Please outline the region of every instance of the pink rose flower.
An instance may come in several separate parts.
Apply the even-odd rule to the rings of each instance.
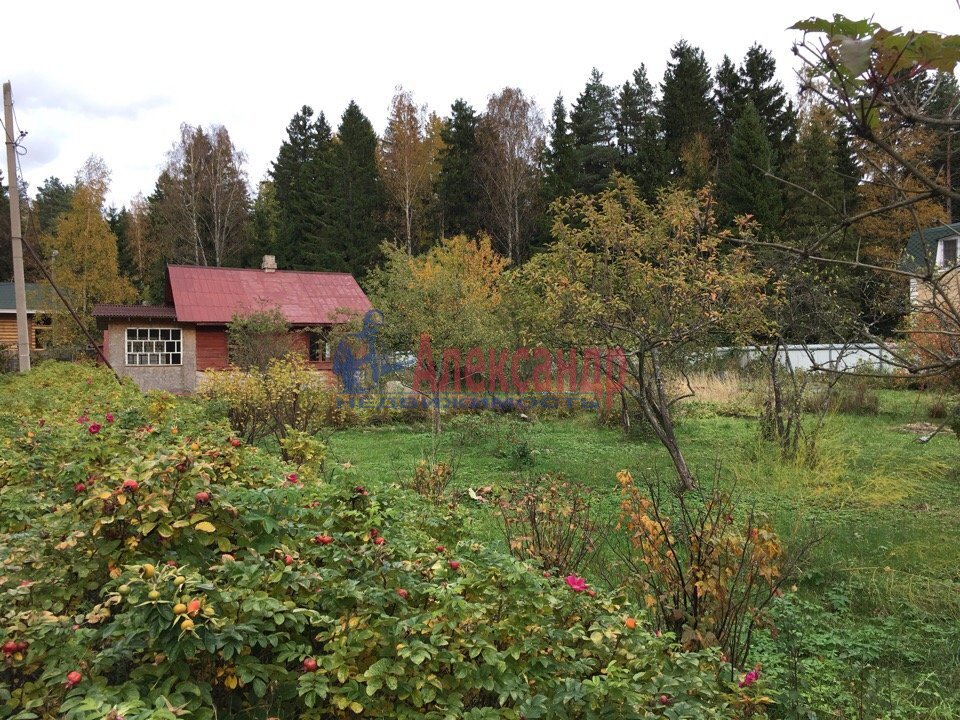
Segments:
[[[109,423],[113,423],[115,418],[113,414],[108,412],[105,416],[105,420]]]
[[[89,432],[92,434],[97,434],[101,430],[102,426],[97,423],[91,423],[88,428]]]
[[[748,687],[754,683],[758,679],[760,672],[758,668],[755,668],[745,674],[744,678],[738,684],[740,688]]]
[[[588,586],[584,578],[572,574],[565,577],[565,582],[574,592],[582,592],[586,590]]]

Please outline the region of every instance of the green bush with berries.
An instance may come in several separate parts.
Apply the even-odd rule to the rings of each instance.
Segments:
[[[139,719],[208,718],[742,718],[763,716],[766,701],[759,681],[740,688],[715,652],[688,653],[650,631],[639,612],[618,595],[593,590],[584,578],[555,578],[460,535],[460,524],[411,492],[371,478],[365,487],[307,471],[240,440],[200,402],[180,401],[160,414],[136,389],[91,366],[44,364],[25,376],[0,378],[0,596],[0,716],[12,718]]]

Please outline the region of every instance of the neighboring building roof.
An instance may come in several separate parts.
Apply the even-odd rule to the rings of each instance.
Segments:
[[[279,271],[191,266],[168,266],[168,298],[176,309],[177,320],[181,322],[226,324],[235,316],[277,307],[291,325],[305,325],[344,321],[336,316],[338,308],[362,313],[373,307],[351,274],[345,273]]]
[[[942,225],[920,231],[914,232],[910,237],[904,252],[903,269],[914,272],[921,273],[927,271],[928,263],[932,266],[936,260],[938,243],[941,239],[960,235],[960,222],[950,225]]]
[[[25,290],[28,313],[45,312],[55,309],[59,302],[54,291],[49,285],[37,283],[25,283]],[[14,282],[0,282],[0,313],[15,313]]]
[[[102,304],[94,306],[93,317],[144,319],[176,319],[176,309],[170,306],[129,305]]]

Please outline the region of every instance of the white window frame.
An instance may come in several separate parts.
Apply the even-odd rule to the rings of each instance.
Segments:
[[[174,327],[128,327],[125,331],[125,362],[126,366],[143,367],[157,367],[182,366],[183,362],[182,343],[182,329]]]
[[[952,268],[958,264],[958,255],[960,255],[960,236],[950,236],[939,241],[937,248],[936,266],[942,268]],[[957,253],[950,263],[948,263],[945,256],[945,248],[947,240],[953,240],[957,241]]]

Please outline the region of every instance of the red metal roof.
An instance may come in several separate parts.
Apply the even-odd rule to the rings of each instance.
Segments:
[[[266,272],[262,270],[192,266],[167,266],[169,299],[176,309],[176,319],[181,322],[228,324],[234,315],[278,307],[291,325],[306,325],[345,321],[345,317],[338,317],[337,309],[363,313],[373,307],[351,274],[343,273],[285,271]]]
[[[114,318],[118,317],[148,319],[176,319],[176,311],[174,307],[168,306],[128,305],[106,304],[94,305],[92,313],[94,317]]]

